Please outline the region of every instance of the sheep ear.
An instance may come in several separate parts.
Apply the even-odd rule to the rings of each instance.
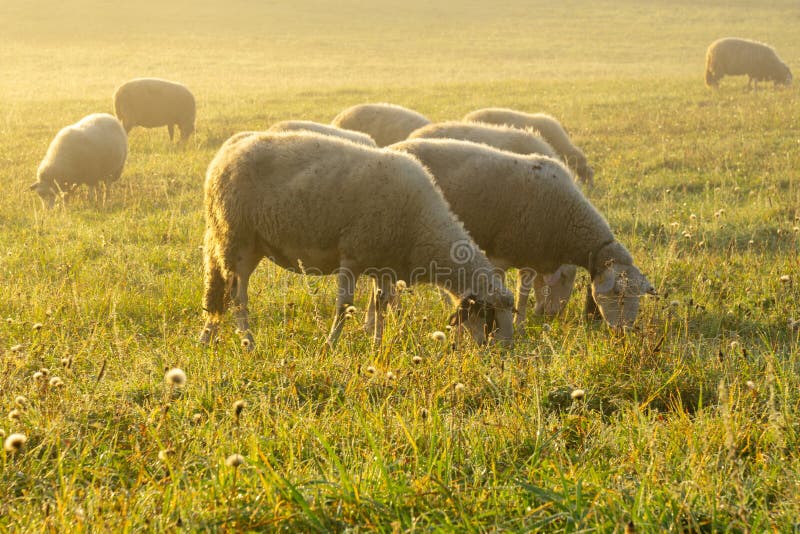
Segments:
[[[611,292],[615,286],[616,278],[616,271],[612,268],[607,268],[602,273],[595,277],[594,284],[596,293],[605,294]]]

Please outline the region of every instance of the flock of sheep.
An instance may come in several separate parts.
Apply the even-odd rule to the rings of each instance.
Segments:
[[[365,275],[374,281],[364,327],[377,343],[382,339],[385,311],[406,285],[422,282],[436,284],[456,303],[450,325],[465,328],[481,345],[491,338],[510,345],[514,327],[523,325],[530,291],[536,295],[536,314],[558,314],[571,296],[578,266],[587,270],[591,278],[586,313],[598,311],[612,327],[630,325],[637,317],[640,296],[656,292],[604,219],[576,185],[573,174],[590,186],[595,175],[582,151],[572,143],[565,129],[551,116],[497,108],[477,110],[459,120],[434,124],[414,110],[388,104],[361,104],[342,111],[329,125],[306,121],[283,121],[262,132],[240,132],[227,140],[210,163],[205,180],[204,301],[206,320],[200,339],[204,344],[213,339],[226,308],[231,307],[245,348],[255,347],[248,320],[248,281],[257,264],[265,257],[286,269],[303,274],[336,274],[338,285],[336,310],[327,343],[334,345],[351,310],[357,277]],[[57,133],[39,167],[37,182],[30,186],[51,206],[59,194],[86,182],[96,195],[120,177],[128,153],[127,134],[133,127],[168,127],[171,140],[177,125],[184,141],[195,131],[195,100],[182,84],[152,78],[132,80],[118,88],[114,97],[115,116],[94,113]],[[715,86],[723,75],[748,74],[751,80],[791,84],[791,73],[770,47],[751,41],[724,38],[709,46],[705,82]],[[505,271],[511,267],[519,270],[516,300],[505,284]]]

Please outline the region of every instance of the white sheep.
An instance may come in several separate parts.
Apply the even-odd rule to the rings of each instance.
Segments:
[[[572,143],[567,133],[558,120],[551,116],[543,113],[531,114],[504,108],[486,108],[471,112],[465,116],[463,120],[468,121],[505,125],[523,129],[531,128],[537,131],[552,147],[563,161],[577,174],[581,181],[590,185],[593,184],[594,171],[588,164],[584,153]]]
[[[38,168],[36,181],[30,186],[30,190],[36,191],[48,207],[52,207],[58,192],[69,192],[81,184],[87,184],[97,199],[98,187],[102,181],[107,198],[110,183],[119,179],[124,167],[128,149],[127,136],[120,122],[112,115],[101,113],[88,115],[79,121],[60,130],[51,142],[45,155]]]
[[[748,88],[762,80],[772,81],[776,84],[791,85],[792,81],[792,74],[789,68],[778,56],[773,48],[765,44],[747,39],[735,38],[725,38],[714,41],[708,48],[706,55],[705,81],[708,87],[717,87],[720,79],[725,76],[748,75]]]
[[[362,145],[373,147],[377,147],[375,141],[367,134],[334,126],[311,121],[299,120],[286,120],[274,124],[267,130],[273,132],[300,131],[306,131],[343,138]]]
[[[380,341],[383,330],[383,314],[394,293],[396,281],[436,283],[458,297],[460,304],[451,320],[466,327],[478,343],[486,340],[485,328],[495,332],[496,340],[511,342],[513,295],[505,288],[498,274],[452,213],[429,173],[413,157],[399,152],[369,148],[339,138],[303,132],[249,134],[225,143],[211,162],[204,182],[206,225],[204,252],[205,268],[204,308],[207,320],[200,340],[206,344],[214,335],[229,300],[233,302],[237,327],[244,337],[243,345],[254,346],[248,323],[247,292],[249,277],[263,256],[290,271],[307,274],[337,274],[338,283],[336,311],[327,343],[334,346],[340,334],[347,309],[352,303],[356,278],[362,273],[374,279],[374,289],[369,308],[374,340]]]
[[[389,148],[414,155],[432,174],[454,212],[495,266],[503,270],[514,266],[529,276],[536,273],[558,273],[571,287],[574,274],[564,273],[565,266],[577,265],[587,269],[591,275],[593,295],[605,320],[612,326],[622,326],[633,322],[638,312],[640,295],[655,292],[652,286],[633,263],[633,259],[623,245],[616,240],[607,222],[576,186],[569,170],[560,161],[542,156],[524,156],[465,141],[433,139],[414,139],[395,144]],[[524,320],[525,286],[531,279],[521,276],[523,290],[518,297],[518,324]]]
[[[356,105],[344,110],[333,119],[332,124],[337,127],[366,133],[372,137],[379,147],[384,147],[407,138],[410,133],[417,129],[430,123],[426,117],[413,110],[392,104],[382,103]]]
[[[409,135],[407,139],[424,138],[438,138],[463,140],[481,143],[518,154],[535,154],[553,157],[558,157],[553,147],[534,130],[527,130],[501,125],[476,122],[449,121],[440,123],[433,123],[416,130]]]
[[[128,133],[136,126],[151,128],[167,126],[171,142],[174,137],[174,127],[178,126],[181,136],[181,142],[185,142],[195,130],[196,105],[194,96],[187,87],[179,83],[156,78],[141,78],[128,81],[116,89],[114,96],[114,107],[115,113]]]

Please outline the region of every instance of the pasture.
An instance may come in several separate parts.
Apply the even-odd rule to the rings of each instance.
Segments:
[[[307,531],[619,531],[632,521],[638,531],[793,531],[800,516],[800,100],[797,87],[746,92],[746,78],[725,78],[716,93],[702,85],[705,46],[722,35],[748,37],[771,43],[797,76],[800,69],[797,1],[747,2],[522,1],[390,2],[202,2],[30,2],[0,3],[0,288],[0,430],[25,433],[28,441],[19,453],[0,451],[0,531],[270,530]],[[496,106],[551,113],[561,120],[596,170],[594,188],[584,190],[662,296],[644,299],[637,330],[620,334],[582,318],[585,270],[564,315],[553,319],[530,316],[511,351],[438,342],[429,334],[444,327],[449,311],[430,287],[415,287],[388,321],[383,344],[374,348],[360,328],[366,284],[357,293],[358,318],[349,323],[336,350],[324,348],[335,299],[334,278],[302,278],[263,262],[251,282],[250,313],[257,350],[244,353],[230,319],[223,324],[220,341],[208,349],[195,342],[202,326],[202,188],[205,169],[221,143],[236,131],[264,129],[280,119],[328,121],[350,104],[375,101],[399,103],[436,120],[455,119],[479,107]],[[129,160],[106,205],[98,205],[82,190],[67,204],[48,211],[28,188],[55,132],[91,112],[110,112],[114,87],[138,75],[182,81],[198,98],[197,133],[186,146],[170,145],[165,128],[131,131]],[[174,366],[186,371],[184,387],[168,387],[163,374]],[[42,367],[64,382],[60,388],[32,378]],[[230,454],[242,454],[243,466],[225,465]]]

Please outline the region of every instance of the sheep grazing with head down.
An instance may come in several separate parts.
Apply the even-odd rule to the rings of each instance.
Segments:
[[[243,345],[254,347],[248,323],[248,283],[250,275],[264,256],[289,271],[306,274],[337,274],[338,286],[336,309],[328,342],[333,347],[340,334],[348,307],[352,304],[356,278],[364,273],[375,281],[369,308],[373,337],[378,342],[382,337],[385,309],[393,297],[397,281],[436,283],[460,299],[452,321],[467,328],[478,343],[485,342],[489,332],[498,340],[510,343],[513,332],[513,295],[504,287],[502,280],[452,212],[430,175],[415,158],[399,152],[369,148],[339,138],[303,132],[249,134],[225,143],[211,162],[205,179],[205,276],[204,307],[207,321],[200,340],[207,343],[214,335],[229,300],[232,304],[238,329],[243,335]]]
[[[765,44],[747,39],[735,38],[724,38],[713,42],[707,49],[705,76],[706,85],[710,87],[718,87],[719,80],[725,76],[748,75],[748,88],[760,81],[772,81],[777,85],[792,85],[792,75],[790,69],[778,56],[773,48]]]
[[[366,133],[371,136],[379,147],[384,147],[407,138],[410,133],[417,129],[430,123],[428,119],[416,111],[396,105],[383,103],[357,105],[344,110],[333,119],[332,124],[337,127]]]
[[[109,114],[90,114],[74,124],[61,129],[50,144],[45,156],[38,167],[37,181],[30,186],[30,190],[36,191],[48,207],[52,207],[58,194],[62,192],[69,192],[80,184],[87,184],[97,199],[99,185],[103,183],[107,198],[110,183],[119,179],[125,164],[128,149],[127,136],[119,121]]]
[[[414,155],[431,172],[453,210],[495,266],[504,270],[513,266],[521,270],[517,324],[524,322],[525,303],[536,273],[554,273],[540,277],[544,283],[568,288],[567,299],[575,276],[574,265],[588,269],[592,279],[592,293],[605,320],[614,327],[632,324],[638,313],[640,296],[655,290],[635,265],[631,256],[623,245],[616,240],[607,222],[578,189],[570,172],[560,161],[544,156],[524,156],[465,141],[434,139],[412,139],[392,145],[391,149]],[[555,302],[553,306],[563,306],[563,302]]]
[[[463,121],[479,122],[504,125],[525,129],[530,128],[537,131],[552,147],[563,161],[575,172],[582,182],[593,185],[594,171],[588,164],[586,157],[580,149],[573,144],[563,126],[552,116],[542,113],[531,114],[504,108],[487,108],[471,112],[464,117]]]
[[[519,154],[535,154],[553,157],[557,157],[556,151],[534,130],[526,130],[500,125],[486,123],[449,121],[441,123],[433,123],[416,130],[409,135],[407,139],[424,138],[438,138],[462,140],[485,144],[500,149]]]
[[[195,130],[196,105],[194,96],[187,87],[180,83],[154,78],[139,78],[127,82],[116,89],[114,96],[114,107],[115,113],[128,133],[136,126],[151,128],[167,126],[171,142],[174,137],[174,127],[178,126],[181,136],[180,141],[184,143]]]
[[[343,138],[362,145],[373,147],[377,147],[375,141],[367,134],[334,126],[311,121],[299,120],[286,120],[274,124],[267,130],[272,132],[303,131],[314,132],[320,134]]]

